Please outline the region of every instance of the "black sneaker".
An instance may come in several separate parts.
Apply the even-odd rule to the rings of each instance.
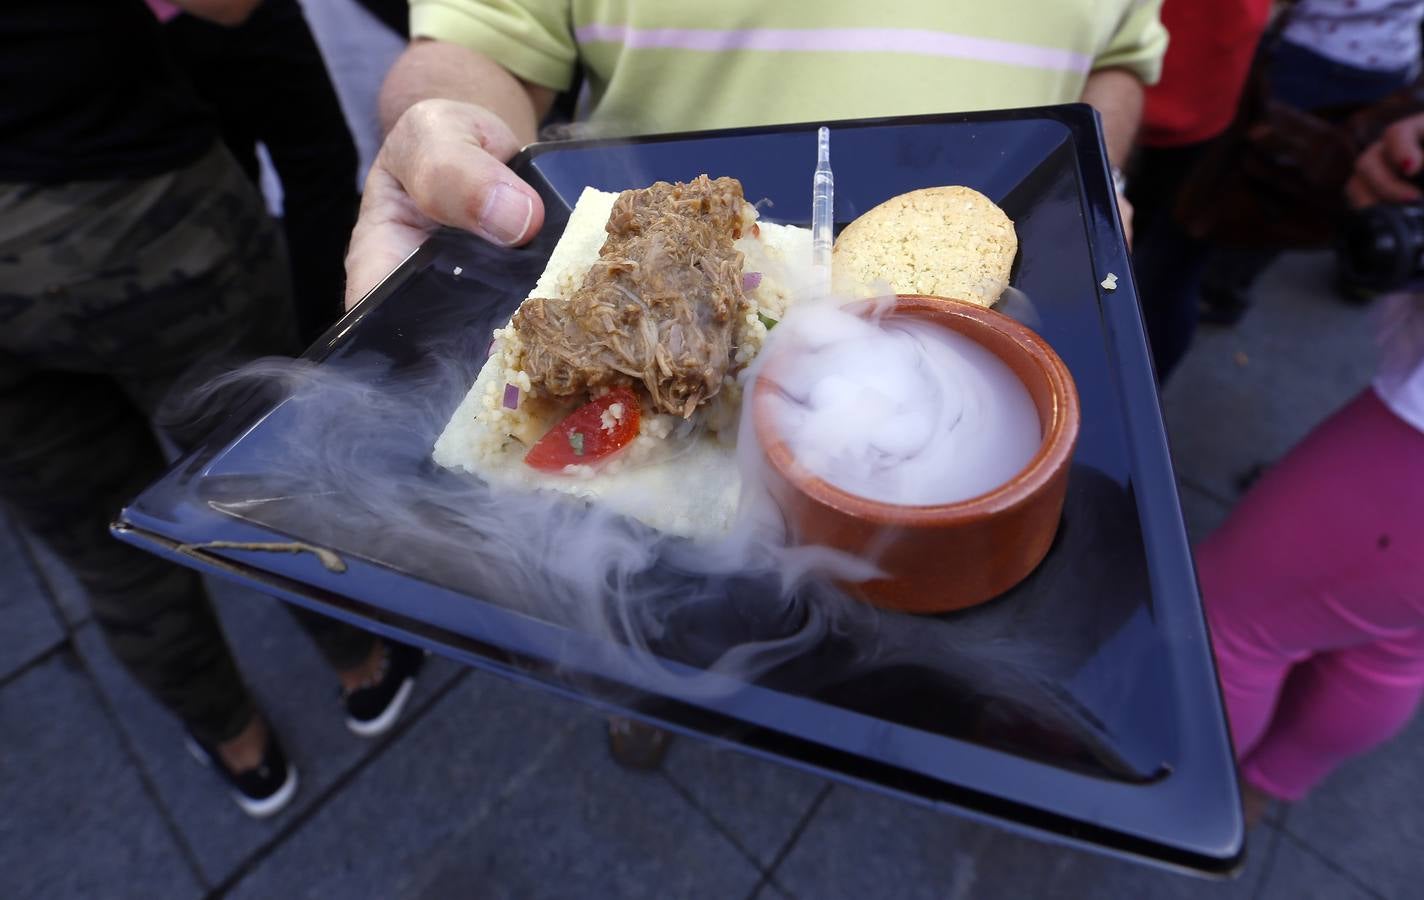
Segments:
[[[295,795],[298,785],[298,775],[295,766],[289,764],[281,747],[274,734],[270,730],[262,761],[256,768],[238,774],[229,770],[216,751],[189,734],[186,739],[187,749],[200,763],[217,771],[229,785],[233,799],[246,814],[255,818],[264,818],[275,814],[287,806]]]
[[[383,640],[382,672],[379,680],[369,686],[344,694],[343,699],[347,712],[346,724],[353,733],[365,737],[375,737],[388,731],[397,721],[413,690],[415,679],[423,664],[426,654],[423,650],[390,640]]]

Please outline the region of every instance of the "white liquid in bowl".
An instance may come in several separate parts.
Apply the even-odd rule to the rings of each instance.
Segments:
[[[776,422],[796,462],[839,489],[868,499],[900,505],[934,505],[962,501],[988,493],[1022,471],[1041,445],[1042,433],[1036,408],[1026,387],[998,356],[966,336],[927,321],[893,316],[876,324],[839,310],[823,310],[794,322],[787,362],[775,372],[779,390],[768,397]]]

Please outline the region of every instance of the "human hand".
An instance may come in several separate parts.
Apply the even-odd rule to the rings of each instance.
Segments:
[[[172,4],[183,11],[213,23],[227,27],[235,27],[244,23],[260,4],[260,0],[171,0]],[[160,14],[160,21],[165,22],[171,17]],[[159,8],[155,8],[154,13],[159,14]]]
[[[519,144],[512,130],[495,114],[479,106],[448,100],[423,100],[405,111],[387,136],[368,174],[359,214],[346,258],[346,308],[351,308],[441,225],[463,228],[499,245],[510,246],[527,243],[541,228],[545,212],[538,194],[504,164],[518,152]]]
[[[1346,196],[1352,207],[1360,208],[1380,203],[1408,203],[1424,197],[1419,187],[1408,179],[1418,175],[1424,165],[1424,114],[1418,114],[1396,122],[1387,129],[1379,140],[1369,146],[1356,160],[1354,171],[1346,186]]]
[[[1116,194],[1117,202],[1127,247],[1131,251],[1133,236],[1133,224],[1134,208],[1122,192]]]

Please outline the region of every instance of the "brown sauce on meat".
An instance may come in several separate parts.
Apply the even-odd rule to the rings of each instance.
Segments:
[[[740,182],[731,178],[709,179],[705,174],[688,183],[657,182],[648,188],[622,192],[613,207],[600,257],[568,300],[528,299],[512,320],[523,344],[522,365],[536,391],[555,397],[570,397],[603,386],[641,382],[657,411],[686,416],[718,392],[731,365],[735,326],[747,306],[742,287],[744,255],[732,245],[742,232],[744,201]]]

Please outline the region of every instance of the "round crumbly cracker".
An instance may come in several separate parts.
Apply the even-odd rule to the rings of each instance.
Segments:
[[[960,185],[922,189],[896,196],[861,215],[842,231],[834,246],[833,262],[837,280],[864,286],[887,282],[896,293],[926,294],[964,300],[986,307],[994,305],[1006,287],[1017,250],[1017,239],[1012,222],[1000,208],[978,191]]]

